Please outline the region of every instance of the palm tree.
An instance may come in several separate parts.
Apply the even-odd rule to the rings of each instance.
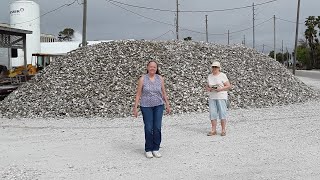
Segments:
[[[317,18],[314,16],[309,16],[305,22],[305,24],[307,27],[307,28],[305,32],[305,38],[307,39],[309,47],[310,47],[311,51],[310,50],[311,56],[311,62],[309,59],[309,62],[307,64],[307,69],[311,69],[314,67],[315,63],[315,53],[316,47],[319,43],[319,41],[317,35],[318,32],[317,31],[316,26],[319,26],[319,17]]]

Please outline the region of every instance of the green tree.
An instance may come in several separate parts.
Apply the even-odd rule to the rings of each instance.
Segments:
[[[274,58],[274,51],[270,51],[269,55],[268,56],[272,58]]]
[[[184,41],[191,41],[192,39],[193,38],[189,36],[185,38],[184,37]]]
[[[296,56],[297,63],[296,61],[297,65],[299,65],[305,67],[307,67],[308,63],[309,65],[311,60],[310,54],[311,56],[311,51],[308,45],[308,42],[302,39],[300,39],[298,43],[297,52],[297,58]]]
[[[288,56],[289,58],[290,56],[288,52],[284,53],[283,54],[279,52],[279,53],[276,54],[276,60],[281,63],[283,64],[284,62],[288,60]],[[274,58],[274,51],[270,51],[269,55],[268,56],[272,58]]]
[[[310,56],[311,52],[310,54],[310,49],[306,47],[299,45],[297,48],[297,61],[301,63],[302,63],[303,66],[306,66],[311,63],[309,61],[311,60]]]
[[[318,32],[316,28],[318,26],[319,29],[320,27],[319,25],[320,21],[320,17],[310,16],[309,16],[305,22],[305,24],[307,28],[305,31],[305,38],[307,39],[309,47],[310,47],[310,56],[311,60],[307,61],[306,64],[307,69],[311,69],[315,66],[316,62],[316,52],[317,46],[319,46]]]
[[[71,41],[74,36],[74,30],[71,28],[65,28],[64,30],[59,32],[58,37],[59,41]]]

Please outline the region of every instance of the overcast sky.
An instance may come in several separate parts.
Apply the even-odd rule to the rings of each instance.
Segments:
[[[167,40],[176,38],[174,26],[159,23],[132,13],[116,6],[105,0],[88,0],[87,40],[132,39],[148,39]],[[180,29],[179,35],[181,39],[190,35],[194,41],[205,41],[205,15],[208,15],[208,23],[209,41],[223,44],[227,44],[227,35],[213,35],[220,34],[242,30],[252,26],[252,7],[248,8],[231,11],[200,13],[179,13],[179,27],[186,29],[196,31],[202,33],[197,33]],[[265,44],[265,51],[270,51],[273,46],[273,20],[271,19],[275,14],[277,18],[292,21],[296,19],[297,0],[277,0],[277,1],[256,7],[256,19],[255,24],[264,23],[255,28],[256,49],[262,52],[263,44]],[[69,27],[80,33],[82,32],[82,0],[79,0],[71,6],[65,7],[41,17],[41,33],[52,34],[56,35],[65,28]],[[179,0],[179,9],[196,11],[205,10],[212,10],[234,8],[252,5],[252,3],[258,4],[270,1],[271,0]],[[281,41],[284,40],[284,50],[287,46],[290,51],[294,45],[295,25],[296,24],[277,19],[276,23],[277,39],[277,50],[281,49]],[[165,12],[131,7],[118,4],[122,7],[146,17],[159,21],[174,25],[175,16],[175,12]],[[171,10],[176,10],[176,0],[116,0],[120,2],[139,6]],[[319,8],[320,4],[320,0],[301,0],[300,22],[303,22],[309,16],[320,16]],[[43,14],[67,3],[71,3],[75,0],[35,0],[40,6],[40,14]],[[241,43],[246,36],[246,45],[252,46],[252,29],[236,33],[230,34],[230,43]],[[9,4],[14,0],[0,0],[0,23],[9,23]],[[303,38],[303,34],[305,29],[304,24],[300,24],[300,38]]]

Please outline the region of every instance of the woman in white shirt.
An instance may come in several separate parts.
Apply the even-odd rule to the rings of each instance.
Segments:
[[[206,88],[209,93],[209,110],[211,123],[212,127],[211,131],[206,135],[211,136],[218,134],[217,133],[216,128],[217,124],[217,120],[220,119],[221,123],[221,136],[225,136],[226,134],[226,129],[227,107],[228,95],[227,91],[231,88],[231,85],[226,75],[219,70],[221,70],[221,66],[219,62],[216,61],[211,64],[212,69],[212,73],[208,75],[208,83]]]

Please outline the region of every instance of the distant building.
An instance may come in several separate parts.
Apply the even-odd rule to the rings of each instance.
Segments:
[[[57,42],[57,38],[53,35],[49,34],[41,34],[40,37],[40,42]]]
[[[10,25],[6,23],[0,23],[0,26],[6,27],[10,27]]]

